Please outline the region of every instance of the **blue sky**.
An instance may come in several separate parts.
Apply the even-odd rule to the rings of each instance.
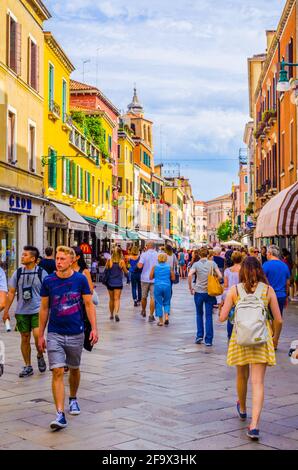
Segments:
[[[266,50],[265,29],[276,29],[285,2],[280,0],[182,0],[178,2],[165,0],[44,0],[53,17],[44,27],[53,33],[77,69],[72,78],[83,81],[83,60],[90,60],[85,66],[85,83],[98,85],[120,110],[125,110],[132,97],[134,83],[136,83],[139,97],[148,118],[154,120],[154,136],[155,162],[168,160],[179,163],[181,174],[190,178],[196,199],[207,200],[230,191],[232,181],[237,181],[237,159],[239,148],[244,146],[243,141],[244,126],[248,119],[248,98],[247,57]]]

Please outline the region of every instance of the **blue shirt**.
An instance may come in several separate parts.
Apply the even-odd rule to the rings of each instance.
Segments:
[[[48,328],[48,333],[57,333],[63,335],[75,335],[84,332],[84,306],[82,296],[91,294],[87,279],[84,275],[76,272],[68,278],[60,278],[54,273],[46,277],[43,282],[40,295],[43,297],[49,297],[50,314]]]
[[[170,289],[171,285],[171,281],[170,274],[171,269],[169,265],[165,263],[160,263],[154,267],[154,269],[155,287],[158,288],[159,286],[166,287],[168,286]]]
[[[291,275],[288,266],[283,262],[279,260],[271,260],[264,263],[262,267],[266,275],[270,285],[274,290],[276,294],[277,298],[283,298],[287,296],[286,289],[287,280],[289,279]]]

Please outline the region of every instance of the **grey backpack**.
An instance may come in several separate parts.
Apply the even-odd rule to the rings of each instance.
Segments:
[[[235,327],[236,339],[237,344],[241,346],[255,346],[261,344],[266,343],[268,339],[268,331],[266,323],[267,313],[262,297],[263,288],[267,286],[263,283],[259,283],[254,293],[250,294],[247,294],[242,284],[238,284],[237,288],[240,298],[235,307],[234,326]]]

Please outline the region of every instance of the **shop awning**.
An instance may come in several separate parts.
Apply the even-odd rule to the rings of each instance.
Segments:
[[[141,238],[141,239],[155,242],[160,243],[164,243],[164,239],[159,237],[158,235],[152,232],[140,231],[138,231],[138,233]]]
[[[257,222],[255,233],[255,237],[259,238],[279,236],[294,236],[298,235],[298,181],[291,186],[283,190],[267,202],[260,212]]]
[[[122,229],[116,225],[110,222],[89,217],[85,217],[86,221],[90,223],[90,225],[96,228],[96,232],[100,239],[112,239],[117,241],[120,240],[124,240],[125,238],[125,234],[124,234]]]
[[[163,240],[168,241],[172,243],[176,243],[175,240],[166,235],[162,234],[161,236]]]
[[[69,223],[69,228],[74,230],[85,231],[90,231],[89,226],[89,225],[85,219],[74,209],[70,206],[52,201],[51,200],[51,205],[53,205],[62,215],[68,219]]]

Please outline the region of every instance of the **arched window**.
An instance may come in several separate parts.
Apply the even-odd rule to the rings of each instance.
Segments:
[[[146,142],[147,140],[146,126],[144,124],[143,129],[143,135],[144,133],[143,137]]]

